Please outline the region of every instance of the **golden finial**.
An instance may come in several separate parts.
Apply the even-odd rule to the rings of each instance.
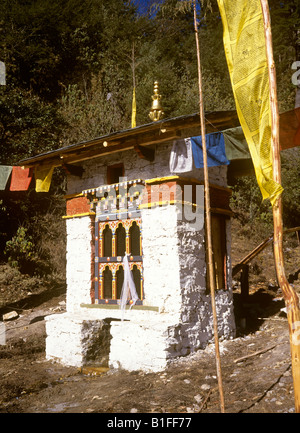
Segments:
[[[159,120],[163,117],[164,113],[160,102],[161,96],[159,93],[158,86],[158,81],[155,81],[154,84],[154,95],[152,96],[152,100],[153,100],[151,109],[149,113],[149,115],[150,119],[154,122]]]

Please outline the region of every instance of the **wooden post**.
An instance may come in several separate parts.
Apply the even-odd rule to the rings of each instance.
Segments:
[[[275,264],[278,282],[284,296],[286,306],[289,329],[291,351],[295,404],[295,409],[296,413],[300,413],[300,320],[299,299],[296,293],[289,284],[285,275],[283,252],[282,242],[283,238],[282,209],[281,195],[276,201],[273,206],[274,240],[274,252]],[[272,126],[272,146],[273,176],[274,180],[281,185],[281,169],[280,158],[279,135],[279,119],[276,82],[276,74],[273,54],[271,28],[268,1],[266,0],[261,0],[262,11],[264,20],[265,35],[266,43],[266,49],[268,64],[270,87],[270,95]]]
[[[240,283],[241,285],[241,300],[243,301],[247,301],[249,296],[249,266],[248,264],[244,264],[241,271]]]
[[[205,208],[206,236],[208,256],[208,261],[207,265],[209,273],[212,309],[213,314],[214,332],[216,363],[218,383],[219,388],[221,412],[224,413],[225,409],[222,380],[220,356],[218,335],[218,331],[215,298],[215,281],[213,257],[212,246],[211,219],[210,199],[207,157],[207,153],[205,135],[205,123],[203,99],[202,88],[202,80],[200,56],[200,52],[197,21],[196,8],[196,0],[193,0],[194,18],[194,23],[196,42],[197,53],[198,73],[199,96],[200,116],[200,120],[202,140],[203,155],[204,173]]]
[[[136,87],[135,68],[135,56],[134,47],[134,43],[133,41],[132,48],[132,62],[131,66],[132,68],[133,86],[132,106],[132,110],[131,127],[134,128],[136,127]]]

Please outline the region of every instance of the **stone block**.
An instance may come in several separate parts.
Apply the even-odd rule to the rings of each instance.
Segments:
[[[82,366],[92,364],[106,367],[108,364],[108,356],[110,343],[109,322],[102,320],[88,320],[75,314],[63,313],[65,314],[54,315],[46,317],[46,359],[51,359],[56,360],[65,365],[81,367]]]
[[[4,314],[3,315],[3,321],[8,321],[17,319],[19,316],[19,314],[15,311],[11,311],[11,312]]]

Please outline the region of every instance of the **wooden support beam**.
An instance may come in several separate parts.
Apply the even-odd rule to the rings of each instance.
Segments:
[[[274,234],[272,234],[262,242],[238,263],[233,267],[232,272],[232,277],[233,277],[239,272],[240,272],[244,265],[247,264],[263,250],[268,245],[273,241]],[[293,228],[287,229],[283,231],[283,234],[295,232],[298,233],[300,232],[300,227],[297,227]]]

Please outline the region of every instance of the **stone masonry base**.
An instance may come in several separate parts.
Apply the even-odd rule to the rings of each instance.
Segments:
[[[109,318],[103,319],[85,319],[79,314],[64,313],[46,317],[46,359],[56,361],[64,365],[79,367],[91,365],[116,369],[124,369],[130,371],[140,370],[152,372],[164,370],[167,366],[169,357],[171,357],[171,342],[168,336],[168,326],[164,323],[144,321],[139,322]]]
[[[56,361],[64,365],[79,367],[90,365],[115,369],[124,369],[128,371],[134,371],[141,370],[147,372],[157,372],[166,369],[170,361],[177,357],[184,356],[196,350],[205,348],[208,343],[213,341],[213,335],[211,331],[206,331],[198,325],[194,324],[192,332],[189,325],[181,323],[177,316],[164,315],[157,312],[130,312],[122,321],[116,313],[105,311],[100,312],[83,308],[83,312],[68,312],[61,314],[57,314],[46,317],[46,359]],[[226,335],[223,330],[224,338],[229,338],[233,335]]]

